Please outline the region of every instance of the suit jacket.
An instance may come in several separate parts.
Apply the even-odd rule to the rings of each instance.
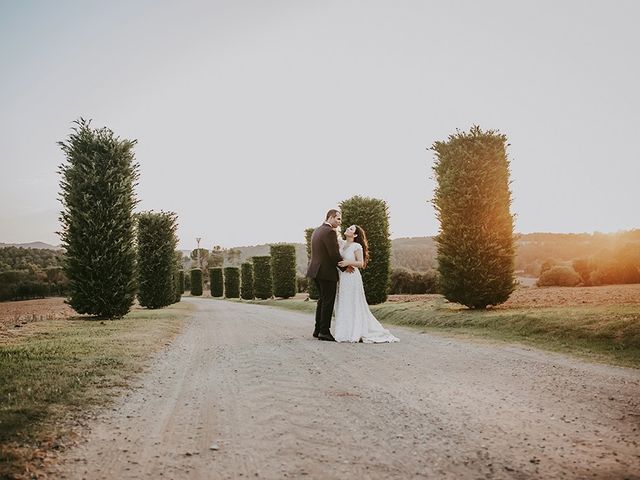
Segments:
[[[338,262],[342,260],[339,250],[338,242],[336,232],[329,225],[323,224],[314,230],[311,239],[311,258],[307,273],[307,277],[314,279],[337,281],[339,277],[337,267]]]

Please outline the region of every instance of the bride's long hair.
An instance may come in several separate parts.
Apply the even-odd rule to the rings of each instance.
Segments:
[[[354,241],[358,243],[362,246],[363,252],[363,268],[366,268],[369,258],[368,248],[368,244],[365,232],[359,225],[355,225],[355,231],[356,237],[355,235]]]

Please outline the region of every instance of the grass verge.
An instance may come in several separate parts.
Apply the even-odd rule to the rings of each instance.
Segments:
[[[122,319],[110,321],[90,320],[81,317],[29,323],[19,337],[3,340],[0,344],[0,478],[30,478],[38,468],[43,468],[50,459],[49,449],[63,446],[75,423],[92,407],[107,403],[146,366],[151,354],[167,344],[181,329],[190,305],[179,303],[165,309],[155,310],[136,309]]]
[[[427,332],[436,332],[469,337],[520,343],[548,350],[575,355],[587,359],[629,367],[640,368],[640,305],[575,306],[532,308],[502,308],[474,311],[449,302],[440,297],[428,301],[408,302],[390,302],[370,307],[372,312],[382,323],[411,327]],[[256,301],[252,303],[311,313],[315,311],[316,302],[300,300],[296,299]]]

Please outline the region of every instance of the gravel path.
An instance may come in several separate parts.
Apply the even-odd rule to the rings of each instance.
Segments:
[[[640,479],[640,371],[592,364],[527,348],[459,340],[391,327],[401,343],[374,345],[323,343],[312,338],[312,315],[218,300],[191,298],[197,308],[183,333],[157,357],[137,388],[122,398],[113,409],[101,415],[92,427],[86,443],[68,452],[57,475],[63,478],[116,479],[138,478],[153,479],[299,478],[336,479],[450,478],[455,479],[603,478]]]

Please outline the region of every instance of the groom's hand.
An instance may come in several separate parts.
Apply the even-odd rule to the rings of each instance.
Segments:
[[[347,267],[345,271],[349,273],[353,273],[355,269],[354,267],[350,265],[350,266]]]

